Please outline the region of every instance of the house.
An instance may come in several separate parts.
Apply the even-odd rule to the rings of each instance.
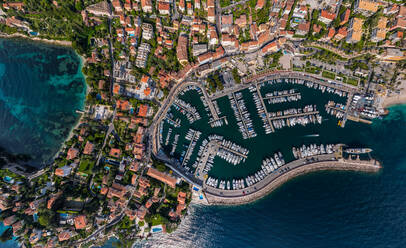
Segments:
[[[187,2],[186,6],[187,8],[187,14],[191,16],[192,14],[193,16],[193,10],[192,3],[191,2]]]
[[[207,18],[209,22],[214,23],[215,21],[215,8],[213,7],[209,7],[208,10]]]
[[[261,51],[263,54],[272,53],[279,51],[279,49],[280,49],[276,40],[272,42],[263,47]]]
[[[84,148],[83,154],[88,155],[89,155],[93,152],[94,146],[90,141],[87,141],[87,142]]]
[[[74,218],[74,223],[75,227],[77,230],[84,229],[85,229],[87,224],[87,220],[85,215],[79,215]]]
[[[114,0],[111,2],[114,9],[116,13],[124,11],[123,10],[121,6],[121,4],[119,0]]]
[[[141,7],[143,12],[148,13],[152,13],[152,1],[150,0],[141,0]]]
[[[390,29],[391,30],[398,29],[396,28],[402,29],[406,29],[406,18],[404,18],[398,17],[393,24]]]
[[[201,3],[200,0],[195,0],[194,3],[194,7],[198,9],[202,8],[201,7]]]
[[[320,15],[319,20],[327,25],[330,25],[333,20],[334,20],[336,16],[335,13],[332,13],[326,10],[322,10]]]
[[[119,158],[121,154],[121,150],[117,148],[112,148],[110,151],[109,155],[112,157]]]
[[[255,10],[257,10],[262,9],[265,5],[265,0],[257,0],[257,5],[256,3]]]
[[[393,44],[394,43],[395,43],[403,39],[404,34],[403,31],[397,31],[393,33],[390,38],[391,38]]]
[[[346,37],[347,37],[348,34],[347,29],[346,27],[343,27],[339,28],[339,29],[334,37],[335,38],[333,39],[338,41],[344,39]]]
[[[72,235],[71,232],[72,231],[66,230],[62,231],[62,232],[58,234],[58,238],[59,242],[65,241],[70,239]]]
[[[65,166],[58,168],[55,170],[55,174],[56,176],[65,177],[70,175],[72,170],[73,169],[69,166],[66,166],[65,164]]]
[[[295,32],[296,35],[300,35],[304,36],[305,35],[309,32],[310,28],[310,22],[305,22],[307,23],[300,23],[297,27],[296,31]]]
[[[363,32],[362,33],[363,20],[359,18],[354,17],[351,21],[349,27],[348,33],[346,38],[346,42],[349,43],[356,43],[360,41],[361,41],[362,36]]]
[[[379,6],[377,2],[370,0],[356,0],[354,7],[354,11],[357,13],[360,13],[366,16],[370,16],[375,13],[378,9]]]
[[[233,25],[233,15],[231,14],[227,15],[222,15],[221,18],[221,32],[229,33]]]
[[[12,215],[8,217],[3,220],[3,225],[5,226],[9,226],[13,224],[17,221],[17,217],[14,215]]]
[[[334,37],[335,33],[335,29],[332,27],[330,27],[327,34],[326,35],[326,36],[320,39],[321,41],[325,42],[329,41]]]
[[[3,4],[3,8],[7,10],[11,8],[17,10],[23,10],[24,4],[23,2],[4,2]]]
[[[186,4],[185,6],[185,0],[179,0],[179,6],[178,4],[179,9],[181,12],[185,12],[185,8]]]
[[[160,1],[158,3],[158,10],[161,15],[169,15],[170,13],[170,4],[168,2],[164,2]]]
[[[174,188],[176,187],[177,179],[169,175],[159,171],[153,168],[149,168],[147,172],[147,175],[160,181],[165,183],[171,187]]]
[[[340,25],[342,25],[346,24],[349,20],[351,12],[351,10],[350,9],[346,9],[345,11],[340,17],[341,20]]]
[[[66,159],[68,160],[72,160],[72,159],[76,158],[79,153],[79,149],[71,147],[72,148],[68,148],[70,149],[68,150]]]
[[[235,19],[235,24],[239,26],[240,28],[244,28],[247,24],[247,19],[246,15],[241,15],[241,16]]]

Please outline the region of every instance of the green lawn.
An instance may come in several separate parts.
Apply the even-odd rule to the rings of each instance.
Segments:
[[[332,79],[334,80],[336,76],[336,74],[332,72],[328,71],[323,71],[322,74],[323,77],[327,78]]]
[[[354,78],[349,77],[346,81],[346,83],[356,86],[358,86],[358,80]]]
[[[94,166],[94,161],[91,161],[86,159],[82,159],[79,165],[79,171],[87,174],[91,174],[93,166]]]
[[[305,72],[315,74],[319,74],[320,72],[319,68],[312,66],[311,67],[307,67],[305,68]]]

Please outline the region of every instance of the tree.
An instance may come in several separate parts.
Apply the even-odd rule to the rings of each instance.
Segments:
[[[0,239],[0,241],[3,243],[7,241],[12,239],[13,237],[13,233],[12,228],[8,228],[1,234]]]
[[[53,221],[55,215],[54,212],[53,212],[49,210],[45,210],[44,212],[40,213],[40,215],[38,219],[39,224],[45,227],[49,227]]]

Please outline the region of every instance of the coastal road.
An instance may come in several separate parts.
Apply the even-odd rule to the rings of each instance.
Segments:
[[[101,227],[95,231],[90,235],[86,238],[82,240],[80,240],[74,243],[75,246],[80,244],[85,243],[94,239],[96,239],[97,235],[104,231],[105,229],[115,225],[120,222],[125,215],[123,214],[121,214],[121,215],[115,218],[114,220],[107,224]]]

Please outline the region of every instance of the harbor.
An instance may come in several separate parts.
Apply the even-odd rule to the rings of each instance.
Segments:
[[[206,193],[208,197],[234,197],[237,191],[243,196],[253,194],[272,182],[281,175],[292,170],[297,171],[302,165],[322,163],[324,169],[326,164],[339,164],[338,169],[352,167],[356,164],[370,164],[373,159],[364,160],[353,156],[344,157],[339,144],[345,142],[340,139],[346,136],[345,123],[347,117],[352,118],[357,94],[353,89],[317,81],[294,78],[274,78],[270,80],[261,80],[224,89],[222,94],[215,93],[210,96],[201,86],[189,85],[182,89],[175,97],[159,127],[159,154],[166,154],[165,161],[171,163],[170,167],[179,172],[182,177],[192,181]],[[350,122],[349,127],[361,125],[355,122]],[[338,136],[330,136],[333,131]]]

